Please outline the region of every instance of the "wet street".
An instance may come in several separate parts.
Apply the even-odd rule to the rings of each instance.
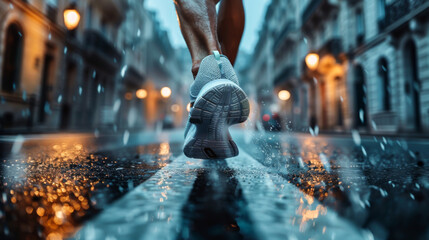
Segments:
[[[3,136],[0,141],[1,171],[1,198],[0,203],[1,239],[224,239],[429,239],[429,144],[428,139],[363,136],[356,132],[350,135],[326,135],[252,132],[235,129],[233,135],[240,150],[240,156],[224,160],[187,159],[182,153],[183,131],[155,132],[137,134],[103,135],[96,137],[92,134],[54,134],[42,136]]]

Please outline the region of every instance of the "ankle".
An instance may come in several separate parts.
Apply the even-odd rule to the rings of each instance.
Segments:
[[[197,60],[199,61],[194,61],[192,65],[192,71],[191,69],[194,79],[197,75],[200,67],[201,60]]]

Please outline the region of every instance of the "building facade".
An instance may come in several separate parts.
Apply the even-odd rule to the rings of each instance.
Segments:
[[[139,129],[152,126],[158,120],[160,106],[158,85],[151,90],[152,85],[162,82],[166,86],[171,82],[178,82],[175,78],[177,72],[173,49],[166,34],[159,25],[154,14],[145,9],[143,0],[109,0],[105,1],[87,0],[83,1],[65,0],[0,0],[0,81],[1,85],[0,96],[0,132],[56,131],[60,130],[115,131],[119,129]],[[70,30],[65,27],[63,12],[70,8],[76,9],[80,16],[79,24],[76,29]],[[152,49],[162,49],[165,54],[161,59],[162,54]],[[155,60],[159,65],[154,65]]]
[[[255,53],[255,64],[258,70],[249,74],[255,79],[268,79],[258,85],[269,85],[270,103],[279,106],[284,119],[296,130],[319,129],[327,131],[349,131],[353,129],[374,133],[429,133],[429,75],[428,71],[429,57],[429,2],[421,0],[352,0],[346,1],[336,0],[278,1],[274,0],[269,7],[259,43]],[[280,90],[290,91],[290,100],[281,101],[272,95]],[[268,66],[273,74],[265,73],[260,66]],[[266,91],[257,90],[259,97],[267,95]],[[314,55],[313,59],[307,58],[310,54]]]

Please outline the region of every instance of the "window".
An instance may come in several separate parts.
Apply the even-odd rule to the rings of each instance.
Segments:
[[[364,18],[363,13],[361,9],[358,9],[356,13],[356,34],[357,32],[356,38],[357,44],[360,45],[363,43],[365,32],[364,22]]]
[[[381,107],[380,110],[388,111],[391,110],[390,97],[390,90],[388,67],[387,59],[383,58],[379,60],[378,65],[378,77],[379,97],[379,102]]]
[[[379,31],[383,30],[385,28],[386,18],[386,9],[385,0],[377,0],[377,15],[378,25]]]
[[[21,67],[22,62],[23,46],[23,40],[24,36],[21,28],[17,23],[13,23],[7,28],[6,32],[5,45],[6,45],[5,50],[3,66],[2,83],[2,90],[8,92],[12,93],[17,91],[19,87]]]
[[[89,5],[88,7],[86,19],[86,24],[87,28],[91,28],[92,26],[92,5]]]

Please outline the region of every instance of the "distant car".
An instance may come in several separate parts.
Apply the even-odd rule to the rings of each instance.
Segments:
[[[263,126],[266,131],[282,131],[281,119],[280,118],[279,114],[275,112],[270,112],[266,111],[262,116],[262,120]]]

